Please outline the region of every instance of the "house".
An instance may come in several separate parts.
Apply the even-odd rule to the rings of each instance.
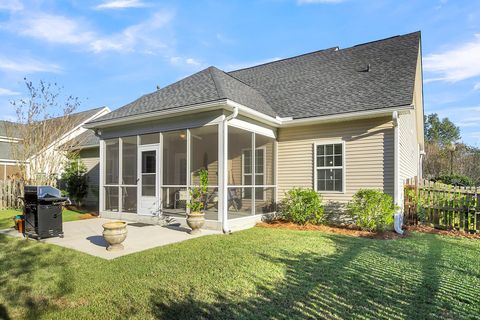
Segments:
[[[63,118],[54,118],[50,119],[45,122],[46,126],[54,126],[57,120],[62,127],[61,131],[54,141],[50,141],[45,149],[39,154],[32,154],[25,160],[16,158],[20,155],[15,154],[15,149],[19,150],[19,148],[15,148],[14,144],[23,144],[23,133],[26,125],[4,121],[0,121],[0,180],[5,180],[19,175],[20,171],[19,167],[21,161],[24,161],[29,175],[52,175],[57,176],[60,174],[61,166],[55,166],[50,169],[43,165],[35,166],[35,161],[41,162],[42,157],[48,157],[53,158],[59,156],[61,160],[59,152],[60,147],[66,144],[74,146],[79,145],[84,143],[82,136],[94,135],[88,130],[83,127],[85,123],[93,120],[104,115],[111,111],[106,107],[103,107],[70,114],[68,121],[64,121]],[[42,168],[41,172],[37,172]],[[50,172],[42,172],[46,170]]]
[[[140,98],[114,111],[87,123],[86,127],[94,130],[100,141],[100,212],[103,217],[140,221],[155,222],[164,214],[183,222],[188,208],[189,188],[198,184],[198,173],[203,167],[209,172],[209,186],[206,213],[206,227],[228,231],[251,226],[265,215],[275,211],[275,204],[293,187],[313,188],[319,192],[330,209],[341,209],[360,188],[375,188],[390,194],[400,206],[403,201],[403,184],[405,179],[421,175],[421,158],[424,146],[421,47],[420,31],[354,46],[346,49],[332,48],[229,72],[210,67]]]

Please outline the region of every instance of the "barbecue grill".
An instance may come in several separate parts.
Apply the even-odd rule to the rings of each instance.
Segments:
[[[24,234],[26,238],[30,237],[38,239],[58,236],[63,238],[62,217],[62,205],[68,198],[61,196],[61,191],[50,186],[24,186],[24,207],[25,225]]]

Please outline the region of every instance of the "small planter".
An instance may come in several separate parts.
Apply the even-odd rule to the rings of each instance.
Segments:
[[[188,214],[186,219],[188,226],[192,229],[190,233],[190,234],[195,235],[201,233],[200,229],[205,223],[205,214],[201,212],[193,212],[189,214]]]
[[[127,223],[123,221],[114,221],[103,224],[104,231],[103,232],[103,236],[109,245],[107,248],[108,251],[112,251],[121,250],[124,248],[122,242],[126,239],[127,235],[127,228],[126,230]]]

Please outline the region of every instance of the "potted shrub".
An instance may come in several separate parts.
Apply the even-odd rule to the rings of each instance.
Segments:
[[[208,182],[208,174],[207,170],[203,169],[199,172],[200,186],[191,188],[190,193],[190,200],[187,206],[191,211],[187,214],[187,225],[193,230],[189,233],[193,235],[200,233],[200,228],[204,226],[205,220],[205,213],[204,213],[206,198],[207,200]]]

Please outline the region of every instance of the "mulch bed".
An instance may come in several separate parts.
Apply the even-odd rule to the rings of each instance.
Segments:
[[[395,231],[375,232],[363,231],[355,228],[352,226],[341,226],[335,227],[331,226],[319,225],[308,224],[304,225],[298,225],[290,222],[280,221],[274,221],[270,222],[261,222],[257,224],[258,227],[297,230],[321,231],[322,232],[332,233],[357,237],[369,238],[374,239],[389,240],[403,238],[408,235],[400,235],[394,232]]]
[[[98,214],[94,213],[81,213],[79,217],[81,220],[90,219],[98,217]]]
[[[480,239],[480,233],[475,233],[473,234],[462,231],[456,230],[448,230],[436,229],[430,226],[421,225],[417,225],[415,226],[407,226],[406,225],[405,230],[432,234],[436,234],[449,236],[456,237],[462,237],[472,239]]]
[[[284,229],[297,230],[318,231],[351,236],[375,239],[390,240],[408,237],[409,233],[413,231],[425,233],[442,235],[456,237],[462,237],[472,239],[480,239],[480,233],[472,234],[457,230],[442,230],[433,228],[433,227],[421,225],[413,226],[404,226],[405,235],[400,235],[393,231],[377,232],[372,232],[360,230],[351,225],[341,226],[332,226],[308,224],[304,225],[298,225],[291,222],[282,221],[265,222],[261,222],[257,224],[258,227]]]

